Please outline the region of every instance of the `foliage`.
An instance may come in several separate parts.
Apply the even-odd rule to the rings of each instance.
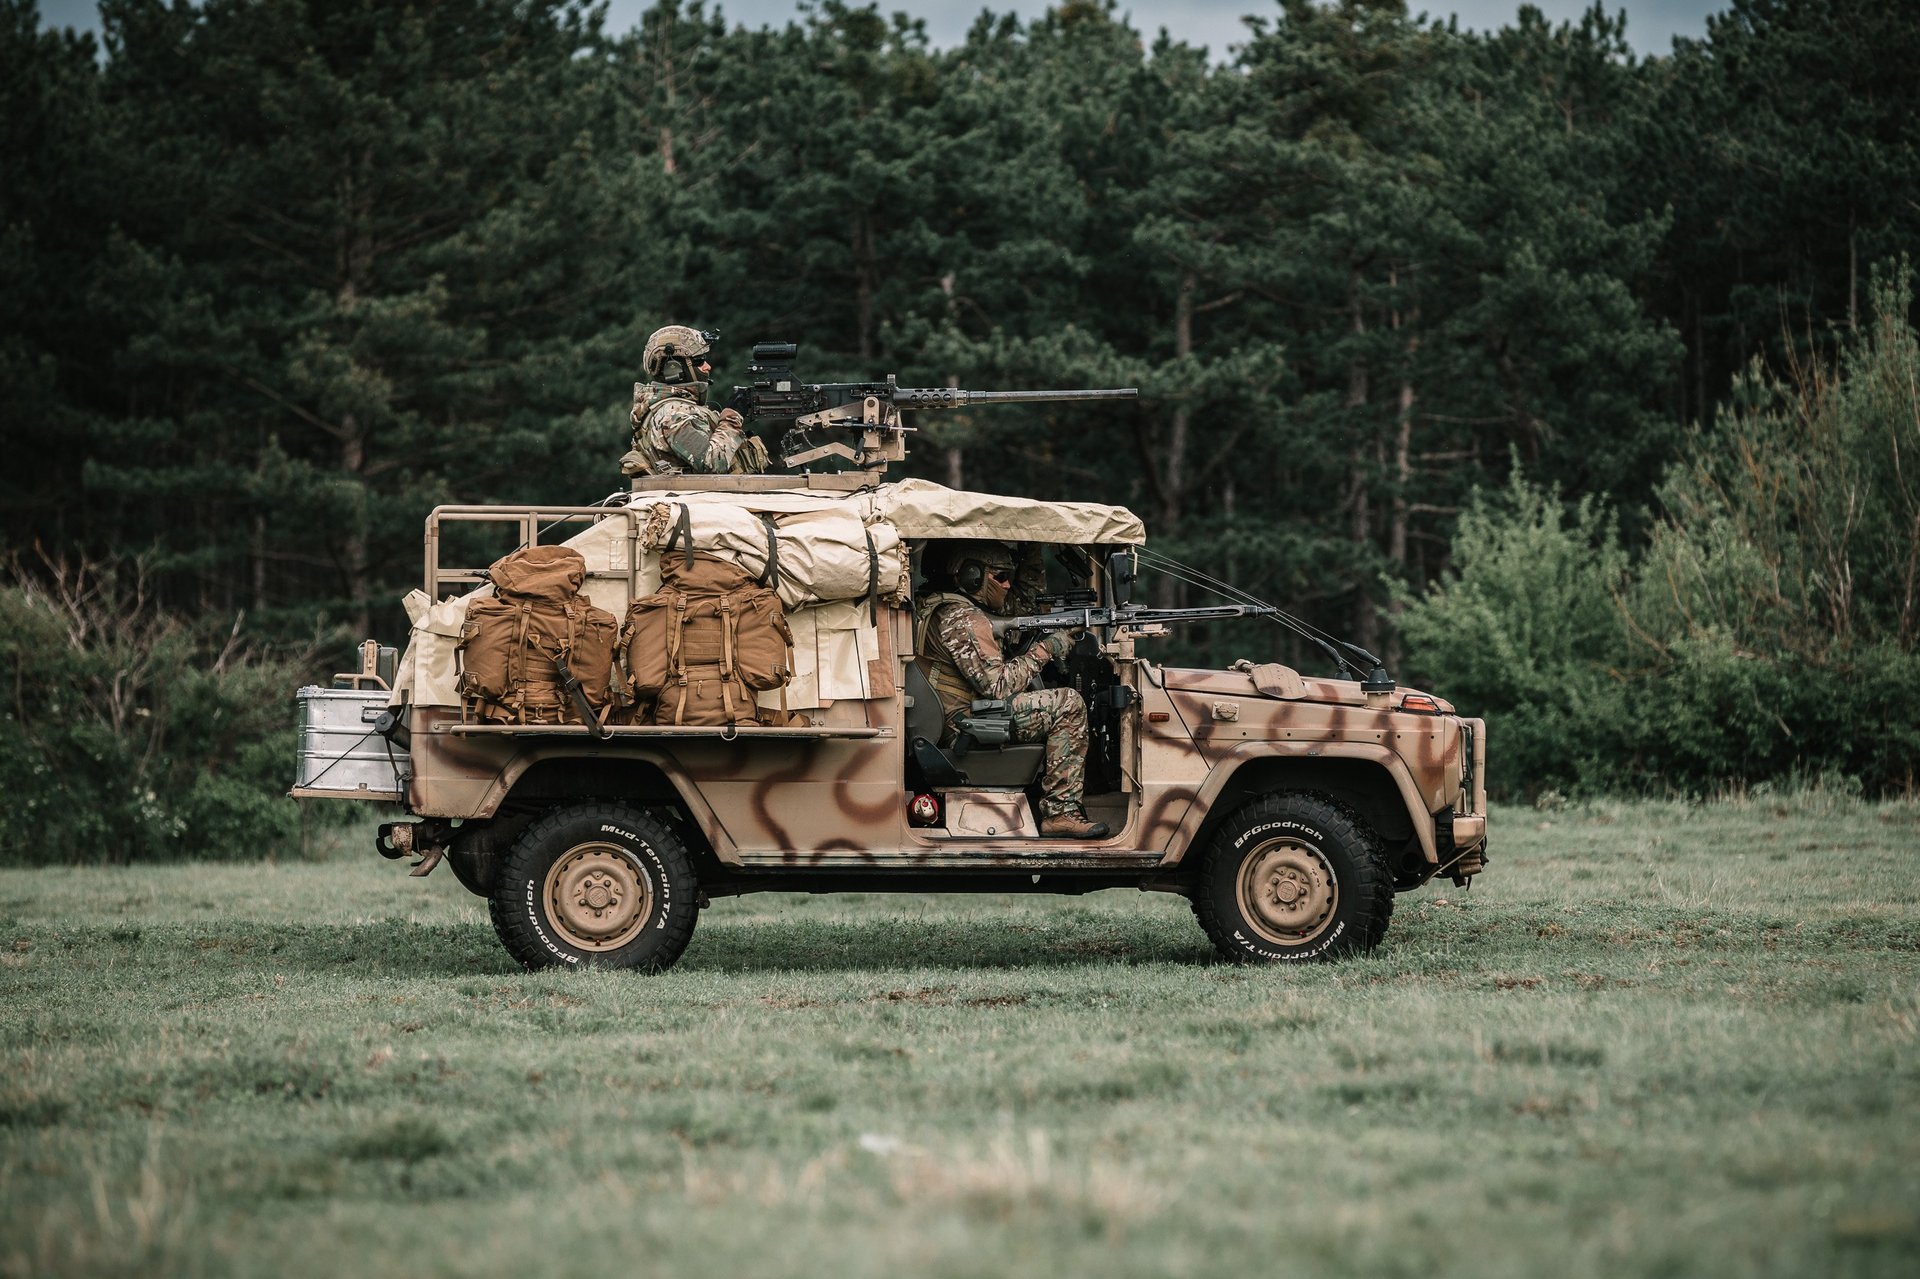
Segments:
[[[1920,346],[1910,319],[1909,275],[1903,266],[1875,284],[1873,323],[1844,346],[1836,363],[1798,365],[1786,381],[1755,365],[1713,427],[1694,433],[1661,487],[1662,515],[1634,565],[1585,502],[1565,524],[1557,498],[1516,479],[1500,502],[1478,502],[1460,522],[1453,573],[1403,613],[1403,630],[1434,685],[1492,718],[1490,776],[1523,792],[1631,787],[1697,792],[1779,776],[1841,774],[1877,791],[1913,789],[1920,734],[1907,710],[1920,686],[1920,653],[1916,652],[1916,572],[1920,562],[1920,483],[1910,474],[1920,451]]]
[[[141,565],[76,565],[54,562],[33,573],[13,564],[0,586],[0,667],[9,696],[0,727],[0,845],[9,864],[118,862],[159,858],[255,856],[286,841],[298,828],[298,810],[284,795],[296,744],[290,700],[302,663],[273,659],[249,647],[239,618],[214,643],[157,606]]]
[[[1399,622],[1415,663],[1414,678],[1490,722],[1488,778],[1507,794],[1606,789],[1622,781],[1636,708],[1629,694],[1630,638],[1617,601],[1630,567],[1612,516],[1589,499],[1567,509],[1556,492],[1532,485],[1517,470],[1505,491],[1477,496],[1461,517],[1455,542],[1455,569],[1421,598],[1407,598]]]
[[[1510,737],[1529,771],[1660,785],[1666,741],[1782,703],[1736,664],[1777,650],[1813,665],[1818,705],[1878,718],[1835,671],[1868,660],[1898,682],[1911,610],[1908,512],[1887,500],[1886,459],[1848,472],[1864,404],[1827,412],[1802,439],[1810,455],[1755,454],[1778,509],[1707,514],[1742,477],[1715,463],[1686,481],[1689,429],[1818,378],[1867,322],[1866,268],[1918,239],[1914,8],[1871,0],[1737,0],[1670,56],[1636,59],[1604,5],[1556,26],[1530,7],[1490,34],[1410,15],[1403,0],[1285,0],[1248,19],[1246,41],[1219,58],[1167,34],[1145,40],[1113,0],[1072,0],[1033,18],[984,12],[959,46],[934,49],[917,20],[844,0],[804,4],[786,24],[749,30],[701,0],[659,0],[630,32],[606,32],[594,7],[541,1],[104,0],[104,42],[43,32],[32,0],[0,0],[0,396],[18,466],[0,478],[0,529],[16,551],[38,539],[67,559],[144,557],[153,595],[180,617],[247,616],[264,639],[347,644],[403,626],[397,597],[417,579],[418,522],[436,501],[593,501],[619,486],[628,393],[643,334],[670,319],[722,330],[718,382],[737,381],[750,340],[799,339],[808,374],[996,387],[1138,385],[1142,400],[1116,409],[1057,404],[921,415],[910,470],[957,486],[1131,504],[1159,547],[1401,663],[1443,669],[1403,639],[1400,612],[1459,562],[1458,521],[1476,489],[1503,490],[1517,460],[1534,482],[1617,522],[1619,545],[1677,574],[1665,598],[1642,575],[1628,606],[1651,644],[1624,662],[1570,654],[1550,660],[1690,674],[1671,699],[1628,700],[1590,740],[1636,743],[1610,770]],[[1805,764],[1810,723],[1758,711],[1721,766],[1689,762],[1671,785]],[[1317,651],[1228,627],[1188,629],[1165,645],[1170,660],[1272,657],[1314,667]],[[1599,685],[1550,711],[1539,690],[1489,691],[1490,705],[1537,708],[1543,743],[1608,703]],[[1787,551],[1767,538],[1811,518],[1832,537]],[[1846,766],[1892,782],[1899,769],[1850,754]],[[1776,591],[1799,634],[1768,630]],[[1171,578],[1148,585],[1162,603],[1187,592]]]

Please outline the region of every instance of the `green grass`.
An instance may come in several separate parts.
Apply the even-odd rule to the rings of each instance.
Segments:
[[[1920,805],[1869,805],[1816,793],[1700,807],[1656,804],[1496,812],[1494,865],[1471,894],[1442,885],[1403,898],[1385,947],[1366,961],[1280,972],[1217,965],[1182,899],[1116,892],[1078,899],[769,896],[716,902],[667,976],[517,972],[496,943],[483,910],[444,870],[421,882],[357,849],[320,863],[0,872],[0,1273],[18,1274],[1202,1275],[1910,1275],[1920,1268]]]

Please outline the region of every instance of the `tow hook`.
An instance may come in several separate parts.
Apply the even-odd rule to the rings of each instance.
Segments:
[[[395,860],[411,855],[414,849],[415,823],[407,822],[384,823],[379,828],[376,844],[377,851],[386,859]]]
[[[383,824],[379,829],[375,847],[382,857],[395,861],[418,853],[419,859],[409,869],[409,877],[423,877],[431,873],[445,856],[441,841],[444,831],[426,822],[395,822]]]

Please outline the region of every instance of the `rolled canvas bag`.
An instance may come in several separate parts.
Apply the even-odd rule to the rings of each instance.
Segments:
[[[855,511],[833,509],[790,513],[757,512],[718,504],[662,503],[651,509],[641,540],[659,554],[663,571],[688,559],[715,558],[740,568],[743,577],[776,591],[787,610],[826,600],[877,599],[895,605],[911,597],[907,547],[892,524],[886,521],[864,522]]]

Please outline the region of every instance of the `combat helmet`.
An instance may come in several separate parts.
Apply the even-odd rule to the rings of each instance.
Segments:
[[[989,572],[997,570],[1013,571],[1019,561],[1010,546],[996,541],[977,542],[962,542],[953,547],[948,558],[948,576],[958,590],[969,596],[977,596]]]
[[[700,381],[695,372],[695,366],[702,357],[708,354],[719,337],[717,332],[700,330],[684,325],[669,325],[656,330],[649,338],[643,354],[643,369],[649,378],[663,381],[692,383]],[[678,377],[668,376],[670,370],[679,373]],[[676,362],[680,367],[676,370],[671,368]]]

